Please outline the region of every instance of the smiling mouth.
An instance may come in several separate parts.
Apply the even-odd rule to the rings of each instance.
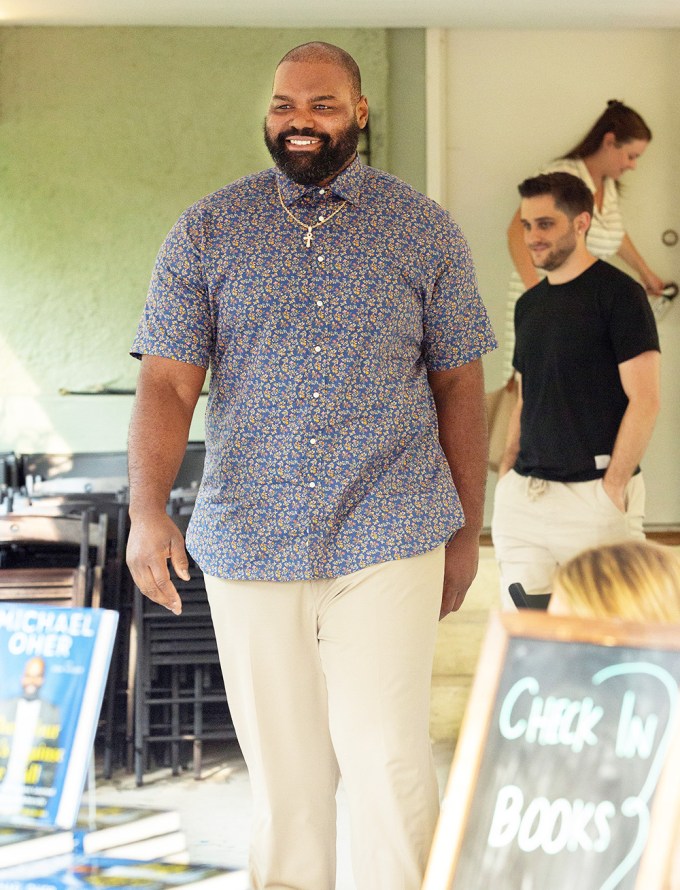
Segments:
[[[289,147],[303,149],[313,148],[321,144],[321,139],[310,137],[286,137],[286,143]]]

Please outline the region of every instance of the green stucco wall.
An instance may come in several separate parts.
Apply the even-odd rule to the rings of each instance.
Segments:
[[[424,29],[388,29],[387,34],[387,46],[389,66],[389,77],[387,99],[388,169],[425,194],[427,186],[426,153],[426,68],[426,33]]]
[[[2,305],[0,336],[0,449],[20,452],[117,449],[125,446],[131,396],[59,395],[59,390],[84,390],[104,385],[134,389],[137,365],[127,354],[143,302],[155,255],[166,232],[186,206],[224,183],[270,164],[260,132],[275,64],[288,48],[310,39],[323,39],[345,46],[359,62],[371,108],[372,164],[389,170],[389,69],[404,51],[416,56],[408,63],[418,69],[418,49],[413,50],[407,33],[390,42],[386,30],[290,30],[203,28],[20,28],[0,28],[0,297]],[[417,184],[423,173],[409,151],[407,162],[396,156],[392,170]],[[425,58],[411,85],[400,88],[405,98],[414,89],[416,109]],[[202,437],[200,410],[191,436]],[[419,32],[412,32],[417,47],[423,41]]]

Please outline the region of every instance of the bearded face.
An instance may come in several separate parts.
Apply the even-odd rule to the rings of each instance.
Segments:
[[[356,154],[361,129],[355,120],[351,120],[346,126],[333,135],[308,128],[298,129],[292,127],[274,134],[265,120],[264,133],[265,143],[275,164],[292,180],[302,185],[317,185],[327,182],[348,165]]]

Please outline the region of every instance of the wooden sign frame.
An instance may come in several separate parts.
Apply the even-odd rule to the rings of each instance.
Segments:
[[[443,798],[440,816],[421,890],[452,890],[460,860],[475,792],[484,794],[486,789],[478,788],[478,780],[510,643],[514,637],[546,641],[589,643],[597,646],[670,651],[680,651],[680,628],[672,625],[638,624],[623,621],[559,617],[536,611],[524,610],[517,613],[492,613],[482,649]],[[664,765],[656,785],[652,804],[650,825],[637,873],[634,890],[660,890],[669,886],[674,846],[680,832],[680,707],[670,713],[668,724],[672,733],[663,760]],[[573,875],[572,886],[585,887],[583,872]]]

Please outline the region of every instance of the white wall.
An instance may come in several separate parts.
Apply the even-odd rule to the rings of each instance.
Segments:
[[[506,245],[506,227],[517,205],[516,185],[546,161],[564,153],[583,135],[611,98],[621,99],[644,115],[655,136],[636,170],[625,175],[622,205],[630,235],[653,269],[666,280],[680,280],[680,245],[670,249],[661,243],[661,233],[669,227],[680,231],[680,107],[676,99],[680,72],[680,30],[612,31],[450,31],[446,32],[446,84],[448,114],[443,133],[446,150],[446,185],[444,201],[466,233],[475,256],[482,292],[499,338],[503,334],[506,288],[511,265]],[[680,298],[659,326],[662,349],[663,409],[644,466],[648,492],[648,523],[680,523]],[[501,384],[502,353],[500,349],[486,362],[487,389]]]

